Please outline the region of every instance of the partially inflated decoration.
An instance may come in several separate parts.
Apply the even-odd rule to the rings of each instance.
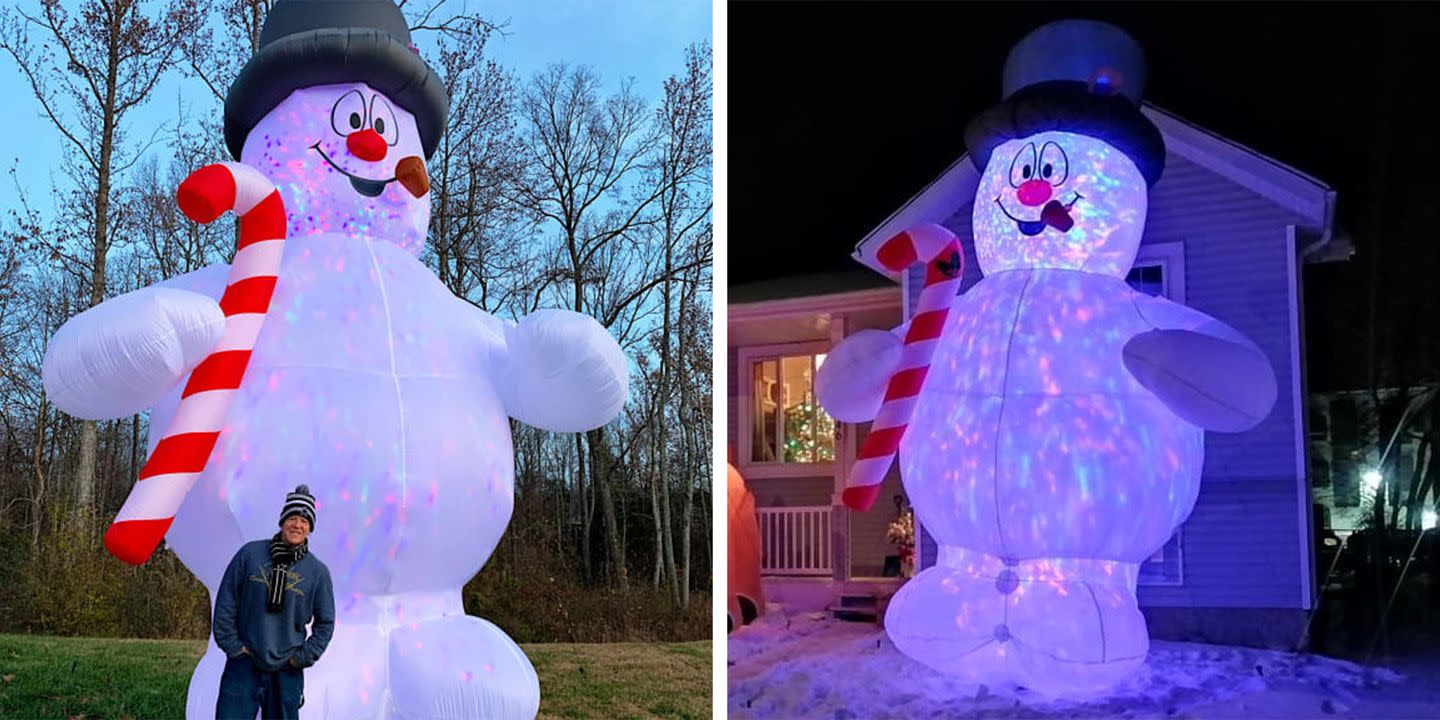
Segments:
[[[214,596],[225,567],[241,544],[274,533],[275,502],[300,481],[309,485],[327,522],[309,538],[310,549],[332,570],[338,617],[327,652],[306,674],[305,718],[534,718],[540,689],[534,669],[515,643],[495,625],[465,614],[459,590],[489,558],[512,515],[514,473],[509,417],[552,431],[575,432],[602,426],[618,415],[628,393],[627,361],[607,331],[591,318],[559,309],[535,312],[516,324],[496,319],[457,298],[418,259],[431,214],[425,161],[438,145],[449,105],[440,79],[411,46],[405,18],[391,0],[280,0],[267,16],[259,50],[241,72],[226,98],[225,134],[236,161],[204,167],[180,185],[178,204],[194,221],[209,222],[228,210],[240,217],[240,238],[232,265],[214,265],[107,301],[67,322],[51,341],[44,363],[45,386],[56,406],[79,417],[107,420],[151,409],[150,453],[139,480],[105,538],[111,553],[128,563],[144,563],[163,538]],[[187,717],[213,717],[224,655],[212,642],[190,681]]]
[[[1194,507],[1201,475],[1204,431],[1242,432],[1265,420],[1277,396],[1274,374],[1267,356],[1238,332],[1191,308],[1132,290],[1125,281],[1142,238],[1150,189],[1164,171],[1164,139],[1138,108],[1145,73],[1141,50],[1122,30],[1096,21],[1063,21],[1041,27],[1020,41],[1006,60],[1003,103],[979,115],[965,132],[971,159],[982,172],[971,213],[981,281],[956,298],[945,228],[919,227],[883,245],[877,259],[898,271],[915,261],[927,262],[926,288],[902,338],[871,332],[833,348],[825,369],[887,362],[888,372],[821,373],[819,395],[833,398],[850,417],[863,408],[876,420],[845,491],[846,504],[864,510],[898,450],[904,484],[921,522],[938,544],[938,561],[904,586],[889,605],[885,628],[899,650],[934,669],[986,683],[1015,683],[1049,695],[1082,696],[1103,692],[1133,675],[1145,660],[1150,640],[1135,595],[1139,564],[1164,545]],[[931,287],[944,296],[926,305]]]
[[[746,485],[744,479],[734,466],[727,463],[728,539],[728,550],[726,558],[728,573],[728,603],[727,630],[732,631],[738,627],[750,624],[764,613],[765,607],[761,577],[761,544],[755,498]]]

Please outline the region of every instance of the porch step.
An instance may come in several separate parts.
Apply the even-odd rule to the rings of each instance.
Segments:
[[[874,593],[841,593],[828,609],[835,619],[850,622],[865,622],[878,623],[882,614],[879,600]]]
[[[873,593],[842,593],[838,596],[837,603],[840,607],[847,608],[875,608],[878,604],[878,597]]]

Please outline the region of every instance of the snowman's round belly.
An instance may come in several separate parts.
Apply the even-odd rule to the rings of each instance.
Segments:
[[[1016,394],[1008,396],[929,396],[919,406],[901,447],[904,484],[924,524],[941,544],[959,545],[1014,557],[1083,557],[1142,560],[1165,542],[1194,505],[1204,451],[1201,432],[1177,419],[1153,397],[1082,394],[1057,396]]]
[[[242,527],[262,527],[275,522],[286,491],[303,482],[317,499],[317,525],[309,542],[336,576],[344,576],[366,592],[458,586],[480,568],[508,522],[513,504],[513,454],[507,421],[487,383],[478,379],[389,376],[323,368],[275,367],[262,370],[236,400],[234,417],[207,469],[206,479],[224,492],[228,506]]]
[[[513,502],[513,456],[508,421],[491,378],[487,331],[477,324],[478,311],[453,298],[425,267],[392,246],[326,238],[306,238],[288,249],[272,307],[205,473],[192,493],[217,502],[188,501],[176,523],[184,537],[204,537],[204,523],[227,525],[244,540],[274,532],[286,492],[303,482],[317,498],[317,520],[310,549],[329,566],[338,588],[370,594],[459,587],[482,566],[509,521]],[[162,421],[171,408],[156,408]]]
[[[1164,543],[1194,505],[1203,457],[1202,431],[1178,419],[1122,367],[1123,343],[1147,327],[1135,312],[1124,283],[1073,272],[1017,271],[988,277],[958,300],[932,361],[931,369],[902,443],[901,462],[906,489],[922,521],[938,541],[1016,557],[1085,557],[1142,560]]]

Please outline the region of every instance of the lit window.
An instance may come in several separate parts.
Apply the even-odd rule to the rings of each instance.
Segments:
[[[827,463],[835,460],[835,423],[819,405],[814,396],[814,373],[826,357],[822,354],[767,358],[751,362],[752,392],[751,463]]]

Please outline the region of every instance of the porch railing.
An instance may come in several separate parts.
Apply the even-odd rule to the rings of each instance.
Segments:
[[[799,507],[759,507],[757,513],[761,534],[762,559],[761,574],[772,575],[803,576],[807,575],[828,576],[832,573],[830,537],[832,508],[828,506],[803,506]]]

